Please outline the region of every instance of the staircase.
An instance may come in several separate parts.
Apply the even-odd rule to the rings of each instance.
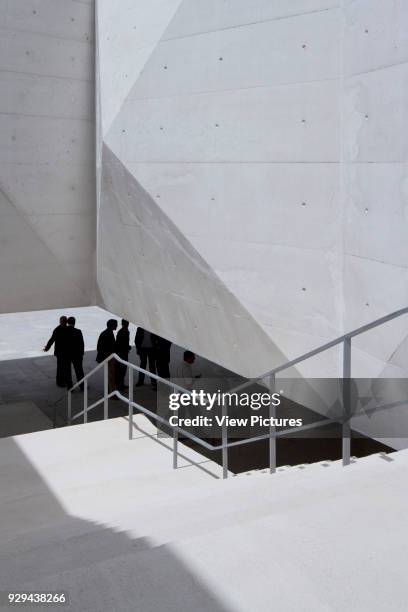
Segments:
[[[67,591],[71,602],[65,609],[78,611],[153,612],[189,610],[262,612],[266,610],[290,611],[365,610],[406,610],[405,575],[407,512],[408,495],[406,485],[408,451],[356,460],[344,470],[340,461],[278,469],[274,476],[258,471],[221,481],[222,469],[179,442],[177,470],[171,469],[172,440],[156,437],[156,429],[143,415],[134,416],[133,440],[127,440],[128,418],[118,418],[0,440],[1,489],[0,512],[0,590]]]

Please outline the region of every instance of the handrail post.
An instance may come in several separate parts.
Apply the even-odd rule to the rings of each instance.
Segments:
[[[88,379],[85,379],[84,384],[84,395],[83,400],[84,420],[84,424],[87,423],[87,419],[88,399]]]
[[[103,367],[104,373],[104,419],[105,421],[108,417],[108,396],[109,392],[108,381],[108,362],[107,360],[104,364],[104,369]]]
[[[173,428],[173,469],[177,469],[178,465],[178,430],[175,428]]]
[[[271,474],[276,473],[276,437],[275,435],[276,429],[275,425],[270,424],[269,429],[269,470]],[[276,408],[273,402],[272,396],[274,392],[275,386],[275,374],[271,374],[269,378],[269,386],[270,400],[269,411],[270,423],[272,423],[272,419],[276,418]]]
[[[68,390],[67,405],[67,421],[68,425],[71,425],[72,421],[72,403],[71,390]]]
[[[343,412],[342,435],[342,460],[343,466],[350,465],[351,443],[351,426],[350,422],[351,418],[351,337],[345,337],[343,344]]]
[[[178,465],[178,432],[177,428],[173,428],[173,469],[177,469]],[[173,386],[173,393],[175,393],[175,389]]]
[[[129,376],[128,380],[129,384],[128,390],[129,388],[128,395],[129,401],[128,408],[129,430],[129,440],[132,440],[133,436],[133,393],[134,389],[133,378],[133,368],[129,367]]]
[[[226,418],[227,416],[227,411],[226,406],[224,401],[222,401],[222,415],[223,419],[222,424],[222,463],[223,479],[228,479],[228,448],[227,446],[228,442]]]

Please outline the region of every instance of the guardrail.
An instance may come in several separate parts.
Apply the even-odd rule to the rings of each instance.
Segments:
[[[351,352],[352,346],[351,342],[352,338],[356,337],[404,315],[408,314],[408,306],[373,321],[316,348],[298,357],[272,369],[262,375],[233,388],[230,392],[234,392],[241,391],[256,381],[260,381],[264,382],[267,377],[269,380],[269,389],[274,388],[276,374],[299,364],[338,345],[343,345],[343,366],[342,370],[343,388],[343,407],[342,438],[342,456],[343,466],[350,465],[351,437]],[[272,441],[270,451],[271,462],[276,466],[276,442]]]
[[[269,433],[247,439],[228,442],[227,426],[223,425],[221,429],[222,442],[218,445],[214,445],[196,436],[183,428],[171,424],[168,420],[135,402],[133,396],[134,378],[133,371],[141,372],[172,389],[173,392],[179,392],[191,394],[191,391],[141,368],[121,358],[117,354],[112,354],[68,390],[68,414],[67,421],[69,426],[75,420],[83,416],[83,424],[88,422],[88,412],[103,403],[104,407],[104,420],[108,418],[109,399],[114,396],[128,404],[128,436],[130,441],[133,437],[134,421],[134,408],[159,424],[169,427],[173,432],[173,468],[177,469],[178,447],[178,442],[180,434],[186,437],[209,451],[222,451],[222,471],[224,479],[228,477],[228,448],[247,444],[262,440],[281,437],[293,432],[294,428],[277,431],[273,431],[273,427],[269,428]],[[129,367],[129,397],[125,396],[117,390],[108,393],[108,363],[112,360]],[[88,379],[102,368],[104,369],[104,394],[99,400],[88,406]],[[84,383],[83,410],[72,416],[72,404],[71,395],[73,390]],[[325,418],[316,422],[296,428],[296,432],[308,430],[315,428],[332,421],[332,419]],[[275,408],[271,402],[269,414],[275,417]],[[270,473],[276,472],[276,466],[270,463]],[[223,405],[223,415],[226,414],[226,409]]]
[[[68,424],[80,417],[84,416],[83,423],[87,422],[88,412],[102,403],[104,404],[104,419],[108,419],[108,399],[114,396],[128,404],[129,424],[129,439],[133,438],[133,424],[134,408],[155,421],[170,428],[173,432],[173,468],[177,469],[178,445],[179,434],[183,435],[209,451],[222,451],[222,464],[223,478],[228,478],[228,448],[248,444],[262,440],[269,439],[269,468],[270,474],[276,472],[276,440],[295,431],[298,432],[317,428],[334,420],[326,416],[321,420],[299,427],[276,431],[275,426],[270,426],[267,434],[228,443],[227,426],[223,425],[221,429],[221,437],[222,441],[220,445],[211,444],[180,427],[171,425],[169,421],[135,402],[133,397],[134,379],[133,375],[134,371],[140,372],[176,391],[191,394],[191,391],[122,359],[114,353],[102,362],[73,386],[68,392]],[[227,393],[235,393],[242,390],[255,383],[260,382],[264,384],[267,378],[270,397],[274,393],[277,373],[292,367],[337,345],[343,344],[343,386],[342,395],[343,403],[342,432],[342,460],[343,466],[350,465],[351,415],[351,339],[401,316],[408,314],[408,306],[354,330],[296,358],[272,369],[261,376],[249,380],[231,389]],[[113,359],[129,368],[129,397],[124,396],[116,390],[109,393],[108,386],[108,364]],[[104,369],[104,393],[102,398],[88,406],[88,379],[102,368]],[[84,383],[83,410],[72,416],[72,390]],[[271,402],[269,409],[269,418],[276,418],[276,408]],[[222,415],[226,415],[226,408],[224,404]]]

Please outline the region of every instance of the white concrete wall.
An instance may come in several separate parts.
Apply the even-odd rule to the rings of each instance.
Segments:
[[[338,0],[299,0],[295,2],[260,0],[151,0],[147,13],[143,2],[98,0],[99,159],[98,285],[106,308],[124,316],[243,374],[257,374],[362,324],[408,304],[407,200],[406,89],[408,24],[404,0],[342,2]],[[395,363],[395,351],[406,336],[406,322],[394,323],[357,341],[353,357],[353,375],[403,374],[403,358]],[[302,375],[327,376],[339,374],[339,351],[333,351],[300,367]],[[138,58],[130,73],[130,56]]]
[[[0,312],[8,312],[85,305],[91,303],[94,293],[95,209],[94,130],[94,0],[0,0],[0,237]]]
[[[344,268],[343,275],[344,311],[344,328],[349,329],[408,304],[408,175],[407,171],[408,147],[405,135],[408,117],[408,4],[403,0],[358,0],[345,4],[344,75],[344,116],[343,127],[344,149]],[[402,368],[407,371],[407,362],[398,361],[397,352],[401,353],[407,334],[407,320],[405,318],[356,340],[355,345],[359,350],[360,375],[370,376],[382,369],[384,361],[390,362],[383,373],[389,376],[398,375]]]

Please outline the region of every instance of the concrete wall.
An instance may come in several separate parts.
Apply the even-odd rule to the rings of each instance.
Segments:
[[[407,4],[402,0],[342,2],[338,0],[252,0],[152,0],[147,11],[144,2],[98,0],[98,173],[99,179],[98,284],[105,307],[243,374],[257,374],[366,322],[408,304],[407,200],[406,87],[408,44]],[[406,336],[406,323],[396,323],[355,342],[353,375],[401,374],[404,360],[387,366]],[[300,370],[311,377],[339,374],[339,351],[333,351],[304,365]]]
[[[0,0],[0,141],[0,275],[1,281],[0,312],[6,312],[85,305],[92,302],[94,291],[95,210],[94,131],[94,0]]]
[[[408,304],[408,175],[407,170],[408,146],[405,134],[408,116],[408,4],[402,0],[359,0],[345,4],[344,18],[345,26],[343,61],[344,83],[343,125],[344,159],[343,170],[344,192],[343,280],[344,306],[344,328],[349,329]],[[354,344],[359,351],[361,376],[371,376],[381,370],[383,361],[390,362],[383,373],[389,376],[397,375],[402,367],[407,373],[407,362],[402,353],[407,351],[407,318],[357,339]]]

